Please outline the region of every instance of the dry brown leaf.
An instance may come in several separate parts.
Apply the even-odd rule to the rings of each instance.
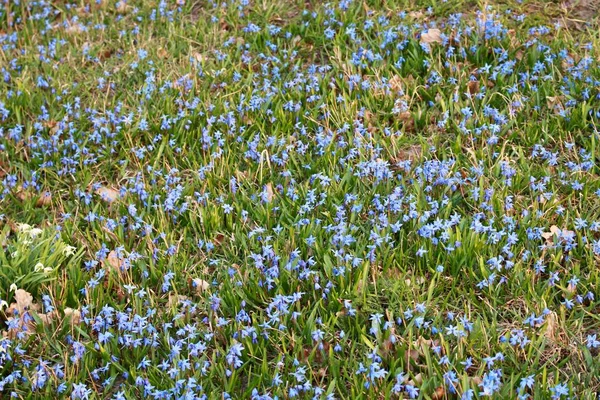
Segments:
[[[66,29],[65,27],[65,32],[69,34],[78,34],[84,31],[83,30],[83,29],[79,23],[71,23]]]
[[[56,133],[58,129],[58,125],[57,121],[53,120],[47,120],[49,121],[45,121],[43,124],[44,127],[48,128],[51,134],[55,134]]]
[[[29,197],[29,193],[26,192],[20,187],[19,187],[16,192],[15,195],[20,201],[24,201],[27,200],[30,196]]]
[[[540,235],[550,244],[552,244],[553,240],[553,234],[550,232],[544,232]]]
[[[120,258],[117,253],[114,250],[110,252],[105,260],[105,261],[108,265],[120,274],[125,273],[124,260],[121,256]]]
[[[108,187],[102,186],[96,190],[96,192],[102,199],[108,203],[112,203],[120,197],[120,193],[116,190]]]
[[[411,132],[414,130],[415,126],[415,122],[413,118],[412,119],[412,115],[409,111],[405,111],[398,114],[399,119],[403,122],[403,126],[407,131]]]
[[[28,292],[22,289],[17,289],[15,293],[16,308],[21,316],[25,310],[30,308],[33,301],[32,295]]]
[[[168,298],[167,307],[170,308],[177,306],[179,303],[188,299],[188,297],[183,295],[175,295],[174,293],[170,293]]]
[[[395,165],[399,162],[406,161],[414,161],[420,158],[423,151],[421,145],[414,144],[406,148],[400,149],[392,161]]]
[[[556,109],[560,110],[560,109],[564,108],[563,103],[563,97],[561,96],[546,96],[546,99],[547,107],[551,109]]]
[[[419,374],[415,375],[414,379],[409,380],[407,383],[410,385],[415,386],[419,386],[421,385],[423,381],[422,375],[421,373],[417,373]]]
[[[0,179],[4,178],[7,174],[8,175],[9,166],[8,165],[5,161],[1,160],[0,161]]]
[[[50,324],[54,318],[55,317],[55,313],[53,312],[45,314],[43,313],[37,313],[37,315],[40,319],[44,325]]]
[[[418,360],[420,356],[419,352],[416,350],[412,349],[407,352],[407,361],[408,359],[409,358],[415,361],[419,361]]]
[[[412,11],[408,13],[409,17],[416,19],[421,19],[424,15],[425,14],[421,11]]]
[[[70,308],[65,308],[64,310],[64,314],[66,318],[70,319],[70,321],[72,325],[76,325],[80,323],[81,321],[81,313],[79,310]]]
[[[115,51],[112,49],[109,48],[102,51],[98,54],[98,59],[101,61],[103,61],[109,58],[113,55]]]
[[[196,51],[193,55],[194,59],[199,63],[203,62],[204,58],[203,55],[197,52]]]
[[[523,57],[524,54],[522,50],[518,50],[515,55],[515,58],[519,61],[521,61]]]
[[[267,196],[267,202],[271,203],[274,197],[274,194],[273,190],[272,185],[271,183],[267,183],[265,187],[266,192]]]
[[[209,289],[209,283],[199,278],[195,278],[192,280],[192,284],[195,290],[196,294],[201,294]]]
[[[467,87],[469,94],[474,95],[478,93],[479,93],[480,88],[479,81],[475,81],[477,80],[473,81],[469,81],[467,85]]]
[[[217,233],[215,237],[214,242],[215,246],[219,246],[220,245],[225,241],[226,237],[223,233]]]
[[[439,29],[435,28],[431,28],[426,31],[422,32],[421,37],[421,43],[428,43],[426,44],[435,43],[442,43],[441,32]]]
[[[402,91],[403,91],[402,79],[397,75],[394,75],[389,81],[389,85],[391,90],[395,93]]]
[[[167,50],[162,47],[159,47],[157,53],[159,57],[165,59],[169,57],[169,54]]]
[[[44,191],[40,196],[36,202],[36,207],[48,206],[52,204],[52,196],[51,192],[47,191]]]
[[[551,340],[555,340],[556,336],[556,331],[558,326],[557,315],[555,312],[552,312],[546,316],[546,329],[544,333],[545,337]]]
[[[540,235],[546,240],[547,244],[552,245],[554,241],[553,240],[554,235],[559,235],[561,231],[556,225],[552,225],[549,232],[544,232]]]
[[[127,12],[128,6],[125,1],[119,1],[116,6],[116,8],[117,12],[122,14],[126,12]]]
[[[440,386],[441,387],[436,388],[434,392],[431,397],[432,400],[442,400],[445,396],[445,391],[444,387]]]

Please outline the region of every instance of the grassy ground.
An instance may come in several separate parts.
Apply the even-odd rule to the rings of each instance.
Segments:
[[[593,399],[600,388],[600,272],[600,137],[598,130],[600,87],[599,43],[593,2],[547,2],[405,1],[183,1],[4,1],[0,6],[0,301],[0,398],[123,399],[420,398]]]

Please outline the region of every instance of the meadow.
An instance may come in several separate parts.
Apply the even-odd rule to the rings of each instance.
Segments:
[[[1,399],[483,399],[596,399],[600,389],[600,36],[592,2],[429,0],[345,0],[329,2],[306,0],[1,0],[0,5],[0,393]]]

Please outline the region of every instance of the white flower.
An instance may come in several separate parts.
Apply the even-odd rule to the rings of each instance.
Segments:
[[[43,232],[43,230],[39,228],[31,228],[28,232],[31,238],[34,238]]]
[[[44,270],[44,265],[40,262],[39,262],[35,265],[34,270],[35,272],[39,272],[43,270]]]
[[[17,226],[20,232],[29,232],[31,230],[31,226],[29,224],[23,223],[18,223]]]
[[[6,308],[8,307],[8,303],[4,300],[0,300],[0,310],[4,309],[2,308]],[[1,346],[0,348],[1,350]]]
[[[16,284],[14,282],[12,285],[11,283],[9,290],[12,291],[16,292],[18,288]]]
[[[75,254],[76,247],[67,245],[64,249],[63,252],[63,254],[67,256],[71,256],[71,255]]]

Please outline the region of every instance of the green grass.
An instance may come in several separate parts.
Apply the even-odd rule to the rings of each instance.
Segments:
[[[184,398],[302,398],[381,399],[415,396],[422,399],[485,398],[595,398],[600,386],[599,346],[592,337],[600,332],[599,304],[600,223],[599,64],[597,22],[587,13],[548,1],[503,1],[493,6],[477,1],[379,1],[328,3],[288,0],[211,3],[203,1],[6,2],[0,8],[0,230],[0,301],[0,398]],[[39,235],[28,236],[20,223],[41,229]],[[434,37],[429,49],[421,43],[425,33]]]

